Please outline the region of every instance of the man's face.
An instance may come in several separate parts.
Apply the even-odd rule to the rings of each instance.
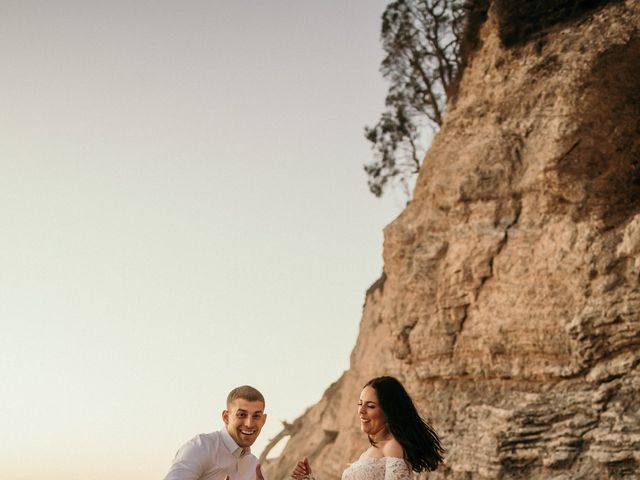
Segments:
[[[243,448],[249,447],[254,443],[264,424],[267,416],[264,412],[264,404],[260,401],[250,401],[241,398],[235,400],[228,406],[228,410],[224,410],[222,416],[227,430],[230,435],[239,446]]]

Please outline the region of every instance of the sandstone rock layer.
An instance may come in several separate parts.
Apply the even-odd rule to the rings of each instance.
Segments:
[[[459,93],[425,159],[410,205],[385,231],[383,277],[369,289],[350,368],[296,423],[296,429],[281,456],[267,463],[271,480],[285,478],[298,457],[309,455],[319,480],[337,480],[348,463],[354,461],[367,444],[358,428],[355,404],[364,381],[381,374],[396,375],[406,384],[423,414],[441,434],[447,453],[445,466],[428,475],[429,479],[506,478],[575,479],[640,478],[640,154],[640,1],[610,2],[566,22],[559,22],[514,46],[505,46],[500,36],[500,19],[493,3],[479,32],[479,47],[470,56],[459,86]]]

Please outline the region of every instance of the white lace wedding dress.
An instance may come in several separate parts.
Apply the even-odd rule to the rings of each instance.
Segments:
[[[395,457],[382,457],[380,458],[363,458],[349,465],[342,475],[342,480],[412,480],[412,475],[411,470],[408,464],[404,459]]]

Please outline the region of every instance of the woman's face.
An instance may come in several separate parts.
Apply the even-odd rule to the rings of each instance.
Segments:
[[[386,426],[386,419],[380,406],[377,394],[374,388],[370,386],[367,386],[362,390],[358,404],[358,413],[360,420],[361,430],[366,434],[373,437],[385,436],[388,432]]]

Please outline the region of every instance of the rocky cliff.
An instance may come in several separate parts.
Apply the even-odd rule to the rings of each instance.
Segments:
[[[574,479],[640,478],[640,165],[640,0],[607,2],[554,2],[582,6],[549,21],[513,26],[521,13],[505,7],[509,2],[489,1],[486,19],[478,30],[477,46],[467,60],[455,103],[451,102],[445,122],[427,154],[410,205],[385,231],[383,276],[368,290],[359,334],[348,371],[326,391],[322,399],[291,425],[292,436],[281,456],[267,463],[270,480],[284,479],[298,457],[309,455],[319,480],[338,480],[346,464],[355,460],[368,443],[358,429],[355,405],[363,383],[374,375],[392,374],[404,381],[423,414],[441,434],[447,453],[445,466],[427,476],[431,479],[506,478]]]

